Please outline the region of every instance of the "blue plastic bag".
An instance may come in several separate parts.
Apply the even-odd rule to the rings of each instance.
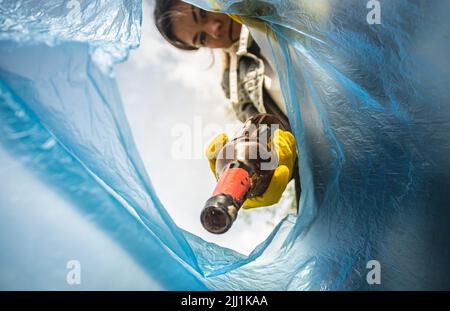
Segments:
[[[110,66],[113,62],[124,60],[129,49],[139,46],[140,2],[79,1],[79,16],[67,23],[67,2],[62,1],[44,5],[26,1],[2,3],[0,56],[2,148],[17,157],[47,182],[49,189],[70,197],[78,209],[88,211],[98,226],[108,233],[144,268],[149,279],[165,289],[286,290],[423,289],[449,289],[450,238],[447,232],[450,175],[448,156],[450,149],[450,88],[450,25],[446,15],[450,5],[443,1],[381,1],[381,24],[368,24],[368,1],[275,1],[213,1],[192,0],[191,3],[210,9],[241,15],[252,30],[265,31],[266,37],[259,37],[270,47],[298,145],[302,194],[298,218],[291,216],[280,223],[268,239],[247,257],[205,241],[178,228],[158,200],[132,141]],[[368,274],[373,268],[373,259],[381,266],[381,284],[372,284]],[[12,246],[7,236],[14,234],[14,227],[8,226],[0,240],[2,249]],[[38,275],[48,274],[50,267],[34,271]],[[113,224],[104,214],[110,212],[117,218]],[[2,214],[15,206],[1,206]],[[79,194],[86,193],[92,188],[90,199]],[[60,159],[71,159],[72,166]]]

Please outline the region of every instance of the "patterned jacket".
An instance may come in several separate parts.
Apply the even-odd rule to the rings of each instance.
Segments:
[[[258,113],[269,113],[277,116],[284,121],[288,129],[289,127],[288,118],[277,105],[264,87],[264,80],[268,79],[265,75],[266,66],[260,54],[260,49],[250,35],[247,27],[242,26],[240,38],[235,44],[228,49],[224,50],[224,61],[225,65],[222,80],[222,87],[226,96],[230,101],[237,118],[244,123],[248,118]]]
[[[275,115],[284,123],[285,128],[292,130],[287,117],[270,96],[264,86],[265,72],[265,64],[260,54],[260,50],[258,46],[251,37],[247,27],[242,26],[240,40],[224,51],[224,70],[222,80],[222,87],[226,96],[230,101],[237,118],[242,122],[259,113],[267,113]],[[295,186],[297,201],[299,201],[301,191],[299,174],[298,173],[298,161],[296,161],[293,176],[295,180]]]

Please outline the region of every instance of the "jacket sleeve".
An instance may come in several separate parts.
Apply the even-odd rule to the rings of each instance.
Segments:
[[[236,116],[241,122],[245,122],[249,118],[259,113],[258,111],[251,101],[251,100],[244,101],[241,93],[239,97],[241,102],[237,106],[233,106]],[[229,78],[229,71],[227,68],[223,73],[221,86],[227,99],[230,99]],[[244,90],[240,89],[238,90],[241,92]]]

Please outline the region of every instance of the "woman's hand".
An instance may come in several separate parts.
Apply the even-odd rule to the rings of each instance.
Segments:
[[[277,154],[279,162],[277,167],[275,170],[270,183],[264,194],[258,197],[250,198],[245,201],[242,207],[247,209],[272,205],[279,201],[292,175],[296,157],[296,141],[294,137],[290,132],[279,129],[277,129],[274,133],[272,141],[270,142],[272,150]],[[206,150],[206,156],[209,162],[212,172],[218,181],[218,177],[216,173],[216,161],[218,153],[228,142],[228,138],[225,133],[221,133],[212,140]]]
[[[272,150],[276,152],[279,162],[277,167],[274,172],[270,183],[267,189],[262,196],[247,199],[244,203],[242,207],[246,209],[268,206],[278,203],[292,175],[296,157],[296,141],[294,137],[290,132],[279,129],[277,129],[274,134],[271,144]]]

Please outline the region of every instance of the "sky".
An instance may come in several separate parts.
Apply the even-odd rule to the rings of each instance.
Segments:
[[[128,252],[118,238],[101,224],[100,217],[94,217],[95,212],[85,210],[71,200],[66,198],[61,192],[23,164],[17,156],[11,154],[5,145],[0,144],[0,263],[0,290],[157,290],[165,289],[149,275],[145,267],[138,261],[136,252]],[[78,284],[71,284],[66,280],[69,270],[68,263],[74,261],[80,265],[81,276]],[[116,215],[117,211],[108,206],[111,214]],[[131,237],[136,233],[130,232]]]
[[[131,52],[127,61],[116,66],[115,72],[128,120],[138,149],[156,192],[164,206],[178,226],[207,240],[238,251],[244,254],[248,254],[269,235],[273,228],[291,209],[293,184],[289,184],[289,191],[285,191],[283,198],[279,204],[269,207],[240,211],[237,219],[229,231],[221,235],[214,235],[206,231],[200,223],[200,213],[207,199],[211,196],[216,182],[203,151],[212,138],[221,132],[225,132],[231,137],[241,126],[224,95],[220,85],[222,73],[221,52],[208,49],[192,52],[180,51],[173,47],[162,38],[153,23],[152,1],[143,1],[143,18],[141,44],[139,48]]]

